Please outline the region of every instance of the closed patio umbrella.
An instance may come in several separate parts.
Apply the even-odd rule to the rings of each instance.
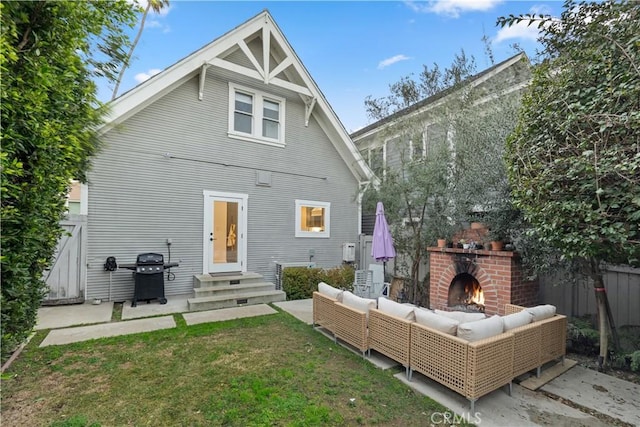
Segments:
[[[384,213],[384,207],[382,202],[378,202],[376,209],[376,217],[373,234],[372,247],[372,257],[378,262],[383,261],[383,273],[386,277],[386,262],[396,256],[393,240]]]

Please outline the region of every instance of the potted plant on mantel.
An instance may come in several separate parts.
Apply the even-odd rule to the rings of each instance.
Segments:
[[[488,212],[484,218],[484,220],[488,227],[488,235],[491,245],[491,250],[498,251],[503,250],[504,244],[510,240],[511,236],[511,232],[519,221],[520,216],[520,212],[511,206],[499,208]]]

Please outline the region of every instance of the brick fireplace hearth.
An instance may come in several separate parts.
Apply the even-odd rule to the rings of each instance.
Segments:
[[[451,285],[457,286],[461,279],[467,280],[471,277],[476,280],[480,287],[484,298],[484,310],[487,315],[499,314],[504,315],[504,304],[508,303],[526,306],[533,306],[538,304],[538,297],[539,285],[537,281],[527,281],[522,271],[519,255],[515,252],[507,251],[495,251],[432,247],[427,249],[430,253],[430,309],[453,310],[449,300]]]

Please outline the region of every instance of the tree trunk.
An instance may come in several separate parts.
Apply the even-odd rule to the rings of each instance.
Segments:
[[[124,72],[128,68],[133,55],[133,53],[138,43],[144,28],[146,19],[149,11],[152,5],[151,1],[149,1],[145,10],[142,17],[140,27],[135,39],[129,51],[125,61],[122,65],[122,67],[117,77],[116,83],[112,95],[111,100],[114,100],[117,96],[118,91],[123,78]]]
[[[419,294],[419,273],[420,257],[419,255],[413,258],[411,269],[412,294],[411,298],[411,302],[416,305],[418,304]]]
[[[598,260],[594,258],[590,259],[591,269],[591,274],[593,281],[598,312],[600,341],[600,351],[598,359],[598,370],[602,371],[607,367],[608,345],[608,317],[609,319],[607,308],[608,302],[602,274]]]

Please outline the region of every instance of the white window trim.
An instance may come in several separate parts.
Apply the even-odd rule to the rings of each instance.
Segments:
[[[281,147],[285,147],[285,120],[286,102],[285,98],[280,97],[265,93],[261,91],[229,82],[229,99],[228,122],[228,136],[232,138],[274,146]],[[252,132],[250,135],[246,133],[240,132],[234,130],[235,92],[241,92],[253,97],[252,126]],[[279,139],[262,137],[263,104],[264,99],[280,104],[279,115]]]
[[[312,201],[304,200],[295,200],[295,237],[322,238],[330,238],[330,209],[331,203],[329,202]],[[325,232],[310,232],[301,230],[301,209],[303,206],[325,208]]]

